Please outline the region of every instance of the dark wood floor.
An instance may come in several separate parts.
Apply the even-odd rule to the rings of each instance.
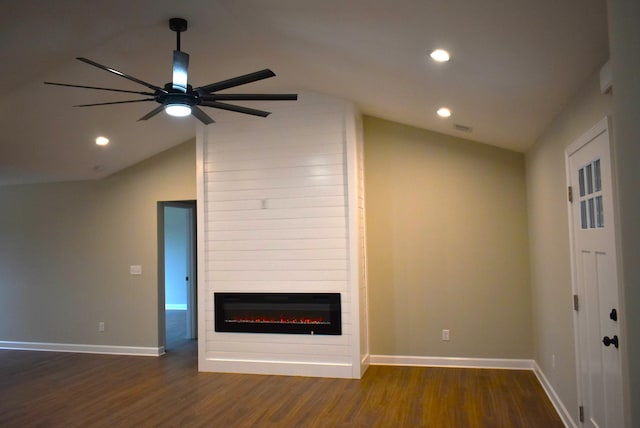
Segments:
[[[186,311],[176,310],[165,310],[166,343],[165,348],[168,353],[182,348],[191,343],[193,346],[194,342],[186,338]],[[195,354],[193,357],[197,358]]]
[[[372,366],[361,380],[204,373],[196,371],[197,342],[185,339],[177,333],[168,343],[168,354],[160,358],[22,351],[0,351],[0,427],[7,427],[267,427],[563,427],[562,423],[532,372],[511,370],[399,367]]]

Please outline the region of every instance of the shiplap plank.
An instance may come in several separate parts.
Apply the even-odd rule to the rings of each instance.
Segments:
[[[210,190],[207,194],[208,201],[214,202],[240,200],[264,199],[281,198],[304,197],[343,196],[345,193],[344,185],[333,185],[331,186],[297,187],[285,188],[250,190],[220,191]]]
[[[272,230],[287,229],[320,228],[345,228],[345,219],[340,217],[323,217],[321,218],[276,219],[256,220],[252,219],[246,220],[227,220],[223,221],[219,220],[206,222],[207,230],[211,232],[222,231],[251,230],[263,230],[268,229]]]
[[[346,206],[345,196],[327,196],[325,197],[308,197],[286,198],[281,198],[267,199],[265,205],[267,209],[278,209],[301,208],[324,207],[339,207]]]
[[[272,250],[309,249],[347,249],[347,244],[346,239],[326,239],[297,239],[261,240],[225,241],[220,241],[210,240],[205,242],[206,250]]]
[[[257,349],[255,353],[240,352],[209,351],[209,349],[215,342],[207,343],[207,349],[211,357],[216,358],[220,358],[226,360],[236,360],[240,361],[253,360],[257,362],[263,360],[271,362],[289,362],[294,363],[299,362],[304,363],[306,362],[311,363],[348,364],[351,362],[348,356],[344,355],[329,355],[291,354],[283,354],[272,352],[268,352],[269,358],[264,358],[265,353],[263,349],[261,353]]]
[[[342,356],[349,355],[349,348],[348,344],[339,344],[317,343],[310,344],[288,343],[279,343],[271,341],[269,347],[270,353],[279,354],[286,354],[292,357],[298,356],[302,354],[313,355],[332,356]],[[263,352],[264,344],[251,343],[246,341],[232,341],[218,342],[214,340],[208,348],[208,351],[230,353],[244,353],[253,354]]]
[[[344,168],[342,164],[335,164],[333,165],[297,166],[296,167],[282,168],[275,169],[271,168],[250,170],[236,171],[207,172],[206,176],[207,180],[211,187],[215,182],[222,181],[235,181],[258,180],[262,180],[274,178],[293,178],[311,176],[342,176]]]
[[[206,236],[208,240],[217,241],[242,241],[255,240],[259,241],[264,240],[282,240],[328,238],[342,238],[346,239],[347,234],[345,228],[302,228],[304,229],[270,230],[266,229],[260,230],[243,230],[221,231],[209,231]]]
[[[309,197],[287,198],[278,199],[276,198],[251,200],[217,201],[209,203],[209,210],[212,212],[219,211],[242,210],[255,210],[278,209],[301,208],[326,207],[338,207],[346,205],[344,196],[324,196],[322,197]]]
[[[292,179],[288,177],[277,177],[254,180],[235,180],[213,181],[206,181],[205,186],[207,192],[216,191],[250,190],[257,189],[290,188],[320,186],[344,185],[344,177],[341,175],[308,175]]]
[[[252,200],[219,201],[211,202],[208,204],[209,212],[213,213],[219,211],[228,211],[251,210],[263,210],[263,201],[259,199],[254,199]]]
[[[257,145],[251,150],[244,149],[240,150],[231,150],[212,153],[210,157],[207,161],[213,163],[225,163],[238,161],[257,160],[269,160],[285,158],[291,158],[295,159],[304,158],[311,156],[334,154],[344,154],[344,147],[339,135],[325,138],[315,144],[307,144],[293,147],[281,144],[268,146],[263,143]]]
[[[337,118],[335,112],[324,113],[315,111],[312,118],[297,116],[293,114],[288,117],[288,123],[276,123],[277,117],[271,116],[269,124],[262,123],[240,124],[236,127],[217,126],[209,131],[210,140],[216,140],[205,151],[206,155],[227,149],[233,150],[242,149],[251,150],[261,143],[268,144],[275,144],[279,143],[293,147],[309,143],[316,144],[321,139],[325,141],[332,136],[340,135],[342,139],[343,132],[341,118]],[[308,126],[309,122],[314,122],[312,126]]]
[[[292,281],[280,280],[273,281],[264,279],[259,281],[254,280],[232,281],[210,280],[206,283],[212,291],[207,295],[207,299],[213,299],[213,292],[285,292],[289,291],[302,292],[342,292],[341,298],[342,302],[349,298],[349,293],[347,293],[348,282],[344,280],[340,281],[315,280],[317,281],[301,280]]]
[[[225,155],[235,156],[234,153],[244,153],[256,151],[266,151],[288,149],[303,149],[311,147],[318,147],[329,143],[342,145],[344,151],[344,135],[339,132],[331,132],[327,130],[323,132],[318,132],[312,133],[308,130],[299,129],[298,131],[292,130],[266,139],[256,138],[252,139],[251,135],[256,135],[256,132],[248,132],[246,136],[242,141],[238,141],[239,135],[236,134],[232,137],[227,135],[223,136],[218,136],[219,141],[207,148],[205,161],[209,161]]]
[[[265,270],[257,271],[208,271],[206,274],[206,280],[215,280],[238,281],[262,279],[267,280],[299,280],[303,281],[316,280],[330,280],[343,281],[348,280],[348,272],[344,270],[314,270],[296,271],[292,270],[270,271]]]
[[[209,271],[260,271],[264,270],[267,271],[302,270],[306,271],[331,270],[341,270],[346,271],[347,267],[347,260],[292,260],[278,261],[274,260],[266,261],[261,261],[252,260],[248,261],[209,261],[206,268]]]
[[[339,164],[343,162],[343,155],[341,154],[327,154],[311,155],[299,157],[284,157],[269,159],[252,159],[233,161],[218,161],[214,159],[204,164],[205,172],[214,172],[248,170],[274,168],[283,168],[304,166],[331,165]]]
[[[348,312],[351,299],[351,292],[339,289],[347,285],[346,281],[247,281],[209,281],[210,285],[214,286],[216,289],[206,294],[205,299],[207,305],[207,310],[213,311],[214,292],[285,292],[290,291],[299,292],[294,288],[300,285],[309,285],[308,292],[317,293],[329,292],[330,293],[339,293],[343,307],[343,313]],[[260,284],[267,284],[273,288],[270,290],[264,290],[260,289]]]
[[[346,211],[345,207],[315,207],[313,208],[281,209],[267,209],[239,211],[224,211],[214,212],[208,211],[207,221],[230,220],[244,220],[287,219],[313,218],[336,217],[345,218]],[[205,203],[207,208],[213,203]]]

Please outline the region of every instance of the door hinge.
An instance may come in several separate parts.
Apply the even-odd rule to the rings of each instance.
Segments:
[[[574,294],[573,297],[573,307],[575,311],[578,311],[579,309],[579,299],[577,294]]]
[[[572,186],[568,186],[568,201],[571,203],[573,203],[573,195]]]
[[[579,406],[579,421],[583,423],[584,421],[584,408],[583,406]]]

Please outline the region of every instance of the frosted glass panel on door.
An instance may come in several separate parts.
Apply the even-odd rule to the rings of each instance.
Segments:
[[[600,163],[600,159],[596,159],[578,170],[579,193],[581,226],[582,229],[604,228],[604,220],[603,197],[600,193],[602,192],[602,181]]]
[[[598,195],[595,199],[596,203],[596,227],[600,228],[604,227],[603,201],[603,197]]]
[[[586,196],[585,195],[585,187],[584,172],[584,168],[582,168],[578,171],[579,177],[579,187],[580,197]]]

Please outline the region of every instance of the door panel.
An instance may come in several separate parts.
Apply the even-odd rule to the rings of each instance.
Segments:
[[[585,425],[591,427],[623,427],[621,367],[620,349],[613,343],[616,339],[621,342],[618,322],[610,316],[613,309],[618,310],[618,287],[612,178],[610,159],[608,124],[604,121],[567,149],[569,184],[573,190],[573,201],[570,205],[572,234],[572,246],[574,265],[574,287],[580,303],[576,318],[578,335],[578,356],[580,394],[584,408]]]

